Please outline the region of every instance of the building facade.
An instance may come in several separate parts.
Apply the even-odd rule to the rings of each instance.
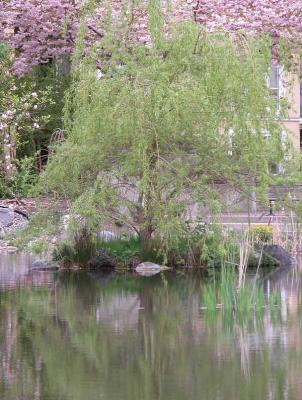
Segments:
[[[302,144],[302,101],[301,103],[302,90],[300,80],[298,74],[284,73],[281,67],[274,65],[271,66],[270,81],[270,88],[274,97],[276,97],[277,106],[277,110],[280,109],[282,100],[286,100],[288,107],[288,111],[286,117],[280,119],[280,122],[284,128],[284,132],[287,133],[295,151],[300,151]]]

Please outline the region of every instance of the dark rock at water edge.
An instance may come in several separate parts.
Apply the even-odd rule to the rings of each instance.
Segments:
[[[88,268],[91,269],[101,269],[108,268],[108,269],[117,267],[117,262],[115,258],[116,257],[111,256],[107,251],[102,249],[102,250],[97,251],[97,252],[88,262]]]
[[[279,265],[279,261],[270,255],[266,253],[259,248],[255,248],[254,251],[253,251],[249,254],[248,265],[251,268],[257,268],[259,264],[260,258],[261,256],[261,267],[278,267]]]
[[[274,245],[272,244],[268,245],[268,244],[263,246],[263,251],[266,255],[267,254],[277,260],[282,267],[291,267],[296,265],[296,261],[294,257],[293,257],[282,247],[278,245]]]

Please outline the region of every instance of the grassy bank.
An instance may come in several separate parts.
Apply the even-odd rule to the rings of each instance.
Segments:
[[[275,260],[265,254],[254,251],[256,245],[258,249],[269,240],[266,232],[255,233],[248,231],[241,235],[229,232],[224,232],[217,226],[206,227],[199,226],[190,232],[185,232],[182,236],[178,237],[168,249],[163,249],[160,237],[154,237],[151,248],[147,249],[144,241],[137,236],[122,235],[107,239],[101,237],[84,230],[71,236],[65,241],[56,247],[53,253],[54,260],[66,268],[75,265],[82,267],[99,268],[106,267],[132,269],[142,261],[149,261],[177,268],[206,268],[210,270],[220,270],[222,265],[236,265],[244,274],[249,266],[257,268],[259,263],[263,266],[276,266]],[[244,278],[241,273],[240,279]]]

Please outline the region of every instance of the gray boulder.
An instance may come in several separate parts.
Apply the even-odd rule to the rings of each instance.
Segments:
[[[4,208],[0,207],[0,225],[3,227],[7,227],[13,224],[15,214],[13,210],[9,208]]]
[[[272,245],[264,245],[263,250],[263,252],[269,255],[275,259],[279,262],[280,266],[285,267],[291,267],[296,265],[296,259],[291,256],[284,248],[278,245]]]
[[[170,268],[166,267],[150,262],[142,262],[144,263],[140,263],[135,269],[135,270],[139,275],[149,277],[157,274]]]

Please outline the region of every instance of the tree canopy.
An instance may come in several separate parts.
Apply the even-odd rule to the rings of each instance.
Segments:
[[[150,44],[151,40],[149,15],[148,10],[151,3],[157,3],[157,7],[162,10],[164,19],[164,30],[168,32],[171,21],[193,20],[210,30],[224,29],[230,31],[242,31],[253,34],[267,34],[273,39],[274,49],[278,51],[280,39],[297,49],[301,45],[302,37],[302,14],[301,5],[299,0],[193,0],[173,0],[169,2],[151,1],[142,1],[138,2],[129,0],[109,1],[90,1],[86,2],[63,0],[3,0],[1,4],[0,17],[0,40],[4,41],[17,51],[14,67],[15,74],[21,75],[31,70],[33,66],[46,63],[53,59],[73,54],[81,20],[87,24],[86,43],[88,45],[96,42],[106,33],[111,20],[121,19],[129,31],[129,35],[140,42]]]
[[[40,182],[42,191],[54,191],[72,201],[74,214],[85,218],[92,228],[103,221],[119,221],[136,231],[148,242],[152,235],[160,234],[164,246],[182,231],[184,219],[191,218],[190,212],[192,203],[199,205],[198,215],[202,218],[209,210],[204,206],[219,204],[214,183],[225,182],[239,190],[249,190],[248,180],[257,178],[258,186],[265,187],[269,173],[269,164],[282,159],[281,129],[275,118],[274,104],[266,84],[266,79],[271,57],[270,41],[242,38],[234,41],[223,33],[209,34],[195,24],[186,23],[167,38],[155,30],[152,40],[156,44],[150,49],[138,44],[129,47],[107,37],[88,55],[77,63],[66,107],[65,126],[67,133],[67,139],[50,161]],[[96,69],[96,62],[101,52],[107,55],[110,48],[110,56],[103,61],[101,78]]]

